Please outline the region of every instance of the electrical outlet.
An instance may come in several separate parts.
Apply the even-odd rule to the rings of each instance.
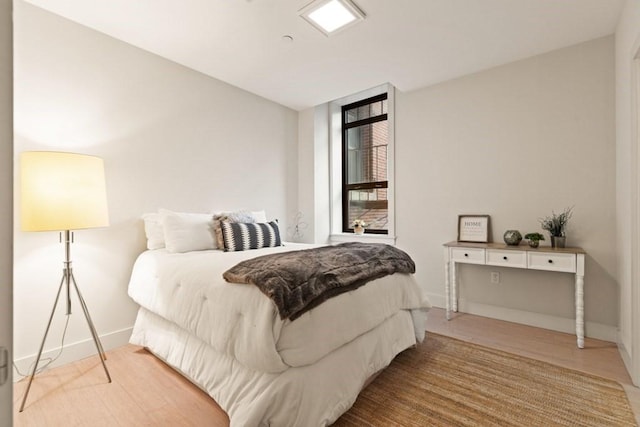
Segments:
[[[498,272],[491,272],[491,283],[495,284],[499,284],[500,282],[500,273]]]

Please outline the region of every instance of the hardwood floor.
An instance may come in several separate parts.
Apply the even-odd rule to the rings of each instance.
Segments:
[[[34,380],[24,412],[17,413],[26,385],[26,380],[14,385],[14,426],[25,426],[228,426],[228,417],[209,396],[142,348],[128,345],[108,352],[106,361],[114,382],[108,384],[101,364],[96,356],[39,374]],[[585,348],[581,350],[575,346],[575,336],[462,313],[456,314],[451,321],[446,321],[443,309],[432,309],[429,315],[428,330],[434,332],[605,377],[618,381],[625,386],[637,419],[640,425],[640,390],[632,386],[615,344],[586,338]]]

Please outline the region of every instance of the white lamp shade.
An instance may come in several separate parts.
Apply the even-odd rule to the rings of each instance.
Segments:
[[[71,230],[109,226],[103,159],[98,157],[80,154],[60,152],[35,151],[21,153],[21,230],[26,231],[48,231]]]

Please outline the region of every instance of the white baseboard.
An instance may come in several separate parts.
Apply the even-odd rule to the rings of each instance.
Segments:
[[[443,308],[443,310],[446,306],[446,300],[444,296],[445,295],[427,293],[427,297],[428,299],[434,307]]]
[[[60,366],[92,356],[97,355],[96,348],[92,338],[65,345],[59,357],[47,367],[50,368]],[[133,328],[131,327],[105,334],[100,336],[100,340],[105,350],[105,351],[122,346],[128,343]],[[14,360],[14,362],[20,372],[25,375],[29,375],[35,361],[37,353],[18,359]],[[43,352],[41,359],[40,365],[46,363],[47,359],[55,357],[60,351],[60,346]],[[14,365],[13,374],[14,383],[25,377],[19,373]]]
[[[617,341],[618,349],[624,364],[627,370],[630,374],[633,372],[632,367],[632,362],[631,351],[625,346],[620,334],[617,335]],[[639,386],[635,382],[634,385]],[[633,376],[632,379],[633,381]]]
[[[459,298],[458,303],[459,311],[466,313],[542,328],[571,334],[575,334],[575,319],[555,316],[478,303]],[[585,336],[606,341],[618,343],[618,334],[617,327],[588,321],[585,322]],[[447,305],[443,295],[430,294],[427,295],[433,306],[443,308]]]

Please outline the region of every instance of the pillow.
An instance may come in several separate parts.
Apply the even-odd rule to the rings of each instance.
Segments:
[[[267,223],[237,223],[222,221],[221,226],[224,239],[224,251],[240,251],[270,247],[281,246],[278,224],[274,221]]]
[[[141,215],[144,222],[145,233],[147,240],[147,249],[152,250],[164,248],[165,246],[164,232],[163,227],[160,221],[160,214],[156,213],[149,213]]]
[[[253,223],[257,222],[252,212],[244,211],[236,211],[234,212],[225,212],[213,215],[213,228],[215,240],[216,244],[218,248],[223,249],[224,247],[224,241],[221,226],[221,222],[225,221],[229,222],[238,223]],[[266,222],[266,218],[265,220],[260,222]]]
[[[259,211],[251,211],[251,215],[253,216],[254,220],[254,222],[259,223],[267,223],[266,212],[263,210]]]
[[[187,213],[178,213],[160,209],[161,222],[163,227],[166,248],[170,252],[175,253],[179,253],[202,250],[215,249],[216,246],[212,230],[213,221],[211,214]]]

